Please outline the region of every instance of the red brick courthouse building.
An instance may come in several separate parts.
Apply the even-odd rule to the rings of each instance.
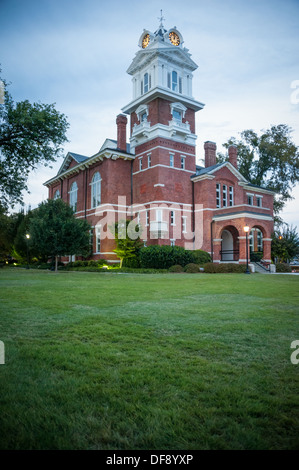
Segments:
[[[145,244],[163,244],[184,246],[189,249],[203,249],[211,254],[214,262],[246,262],[246,240],[244,225],[249,226],[249,243],[251,251],[263,251],[264,260],[270,262],[271,246],[271,233],[273,229],[273,193],[263,188],[252,185],[238,172],[237,159],[237,147],[231,146],[228,151],[230,161],[216,164],[216,145],[212,142],[204,143],[205,167],[196,166],[196,150],[195,113],[203,109],[204,104],[195,100],[192,93],[192,83],[193,73],[197,68],[188,50],[183,45],[183,37],[176,27],[166,30],[161,22],[155,34],[145,29],[139,40],[139,49],[127,71],[132,77],[133,100],[126,105],[116,119],[117,140],[106,139],[99,151],[90,157],[68,152],[57,175],[45,183],[49,190],[49,198],[61,198],[73,206],[77,218],[86,218],[92,226],[93,259],[116,260],[114,236],[109,229],[114,222],[126,219],[132,219],[132,232],[134,237],[134,223],[140,223],[143,228],[141,237]],[[127,144],[127,115],[130,116],[129,140]]]

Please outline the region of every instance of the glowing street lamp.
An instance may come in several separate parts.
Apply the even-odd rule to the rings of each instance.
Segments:
[[[245,274],[250,274],[250,272],[248,264],[248,238],[249,226],[247,225],[245,226],[244,227],[244,231],[246,234],[246,269]]]
[[[28,243],[29,245],[30,234],[26,233],[26,235],[25,235],[27,240],[27,244],[26,242],[27,248],[27,267],[25,268],[29,269],[29,248]]]

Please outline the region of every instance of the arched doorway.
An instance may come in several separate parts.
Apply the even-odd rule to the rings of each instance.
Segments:
[[[238,230],[232,226],[228,226],[223,229],[221,233],[221,240],[222,238],[220,256],[221,254],[221,261],[226,262],[238,261],[239,257],[238,233]]]

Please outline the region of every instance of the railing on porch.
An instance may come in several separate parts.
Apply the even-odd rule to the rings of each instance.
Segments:
[[[220,251],[221,261],[237,261],[239,258],[239,250],[222,250]]]

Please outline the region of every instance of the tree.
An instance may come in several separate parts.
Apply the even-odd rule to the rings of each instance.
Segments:
[[[286,262],[292,259],[299,254],[299,237],[296,227],[289,226],[286,224],[280,229],[282,230],[277,230],[273,233],[272,238],[271,250],[272,254],[272,259],[277,258],[279,262]]]
[[[24,189],[28,191],[27,180],[30,172],[37,168],[38,164],[48,165],[61,155],[62,150],[61,145],[67,141],[66,132],[69,125],[67,122],[66,117],[55,109],[54,104],[31,103],[27,100],[15,103],[7,90],[7,83],[0,79],[0,83],[4,84],[4,99],[0,100],[0,199],[3,206],[14,205],[17,203],[22,203],[22,193]]]
[[[58,260],[59,256],[74,255],[85,255],[89,254],[90,248],[90,226],[87,221],[75,218],[73,210],[67,203],[60,199],[56,199],[41,203],[38,208],[32,211],[32,215],[30,220],[29,229],[31,247],[43,255],[49,257],[55,258],[55,272],[58,268]]]
[[[246,130],[241,133],[241,139],[232,138],[223,146],[227,148],[232,144],[237,146],[238,150],[238,167],[240,172],[250,183],[264,187],[277,193],[274,203],[274,213],[276,217],[276,221],[282,223],[282,221],[277,215],[282,209],[287,201],[292,199],[291,191],[299,180],[299,150],[293,142],[291,136],[292,130],[288,125],[280,124],[265,131],[259,136],[252,130]],[[220,153],[217,159],[219,163],[228,160],[227,156]]]
[[[141,226],[130,220],[124,220],[115,224],[113,228],[114,228],[115,240],[117,248],[113,250],[121,260],[120,267],[122,267],[123,261],[126,259],[138,258],[137,257],[140,248],[142,244],[140,237],[142,231]]]

